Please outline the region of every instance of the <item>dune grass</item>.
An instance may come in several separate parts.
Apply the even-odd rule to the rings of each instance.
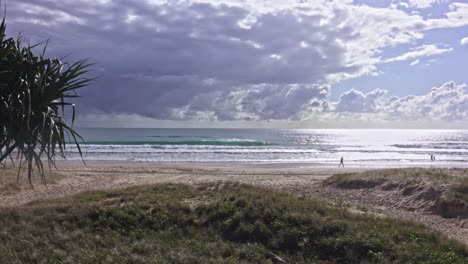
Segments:
[[[464,218],[468,217],[468,170],[464,169],[434,169],[408,168],[406,169],[396,169],[374,170],[361,173],[353,173],[339,174],[329,178],[323,183],[342,189],[367,189],[378,188],[383,191],[390,190],[399,190],[405,196],[424,189],[429,195],[419,195],[418,199],[425,199],[432,200],[433,204],[431,209],[436,213],[446,217],[460,217]]]
[[[417,168],[404,168],[402,169],[389,169],[373,170],[357,173],[347,173],[335,175],[328,180],[328,182],[334,182],[338,187],[347,188],[351,188],[355,187],[358,188],[381,184],[383,183],[392,181],[399,182],[408,180],[416,182],[420,182],[422,181],[434,184],[460,184],[467,181],[468,175],[468,169],[445,169],[439,168],[435,169]]]
[[[449,190],[450,195],[461,199],[468,202],[468,170],[464,169],[434,169],[412,168],[407,168],[403,169],[393,169],[375,170],[358,173],[348,173],[335,175],[324,182],[330,184],[331,184],[339,188],[350,189],[371,188],[390,183],[397,184],[401,184],[406,186],[411,185],[415,185],[423,183],[427,185],[436,187],[442,185]]]
[[[464,178],[460,180],[458,184],[453,187],[453,191],[454,195],[463,200],[467,202],[468,202],[468,174],[467,177]]]
[[[184,185],[160,185],[105,192],[90,192],[67,198],[32,203],[26,206],[0,210],[0,263],[273,263],[276,255],[288,262],[313,263],[465,263],[468,259],[468,250],[461,245],[421,226],[407,222],[364,214],[352,214],[347,207],[236,183],[214,183],[194,186]]]

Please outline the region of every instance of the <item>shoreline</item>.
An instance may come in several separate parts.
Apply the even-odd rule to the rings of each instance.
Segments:
[[[86,160],[85,164],[110,164],[114,163],[123,164],[136,164],[149,165],[172,166],[193,166],[197,167],[201,166],[206,167],[243,167],[250,168],[254,167],[269,168],[275,167],[280,168],[311,168],[330,169],[339,168],[339,160],[336,162],[317,162],[287,161],[160,161],[116,160]],[[461,169],[468,168],[468,161],[453,161],[447,162],[441,161],[437,161],[433,163],[427,162],[418,162],[401,164],[384,162],[369,163],[347,162],[345,159],[345,167],[340,169],[364,169],[372,170],[376,169],[401,168],[428,168]],[[83,164],[82,160],[60,160],[55,162],[58,165],[66,166],[76,164]]]

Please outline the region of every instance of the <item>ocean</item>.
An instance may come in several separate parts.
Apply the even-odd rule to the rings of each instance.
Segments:
[[[396,130],[366,129],[114,129],[87,129],[77,129],[84,139],[82,146],[85,161],[112,161],[157,162],[263,163],[289,163],[312,164],[319,166],[337,166],[342,156],[346,167],[401,167],[424,166],[451,167],[468,167],[468,130],[412,130],[400,129]],[[77,149],[70,145],[67,156],[67,160],[80,160]],[[431,162],[431,154],[437,159]]]

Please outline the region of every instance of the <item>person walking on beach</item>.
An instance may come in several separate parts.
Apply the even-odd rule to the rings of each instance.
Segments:
[[[340,166],[344,167],[344,159],[345,158],[341,157],[339,167],[342,167]]]

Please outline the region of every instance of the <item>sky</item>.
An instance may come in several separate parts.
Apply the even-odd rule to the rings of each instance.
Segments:
[[[468,1],[463,0],[249,0],[43,0],[6,0],[7,35],[14,36],[21,34],[31,45],[49,39],[47,55],[72,62],[85,58],[94,63],[91,75],[98,78],[91,85],[78,91],[82,97],[77,102],[78,124],[83,127],[268,127],[291,128],[468,128]]]

